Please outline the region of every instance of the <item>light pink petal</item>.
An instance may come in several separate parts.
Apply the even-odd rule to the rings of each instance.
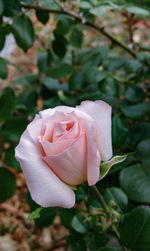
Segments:
[[[34,125],[32,129],[32,124],[31,122],[27,129],[22,136],[19,144],[16,148],[15,153],[16,158],[19,162],[22,168],[26,178],[28,187],[32,197],[39,205],[46,207],[58,206],[66,208],[72,208],[75,203],[75,197],[74,193],[70,187],[62,182],[52,171],[45,163],[41,158],[41,154],[40,147],[35,142],[36,138],[34,134],[32,139],[28,131],[33,132]]]
[[[80,106],[77,106],[77,110],[78,109],[88,114],[94,119],[96,124],[97,138],[98,145],[101,157],[102,160],[105,161],[109,160],[112,156],[112,150],[111,131],[111,106],[110,106],[106,103],[103,101],[94,101],[96,102],[89,101],[85,101],[81,103]]]
[[[43,118],[47,118],[53,115],[56,111],[61,112],[65,114],[67,113],[71,113],[75,108],[70,107],[66,106],[56,106],[56,107],[52,109],[48,108],[50,109],[46,109],[42,111],[39,113],[42,119]]]
[[[61,152],[62,152],[68,148],[68,147],[75,141],[71,139],[69,140],[64,140],[59,142],[59,141],[51,143],[52,142],[44,141],[40,140],[40,142],[47,157],[47,155],[55,155]]]
[[[72,129],[71,127],[68,131],[67,128],[67,127],[70,123],[71,125],[70,121],[62,121],[57,124],[56,125],[54,130],[53,137],[53,141],[61,141],[69,139],[75,139],[79,136],[80,132],[80,130],[78,122],[72,120],[71,123],[72,121]],[[62,129],[62,131],[57,130],[57,126],[58,124],[58,128],[60,124],[62,124],[66,127],[64,127],[64,132]]]
[[[85,133],[86,135],[87,156],[87,176],[88,184],[91,186],[97,183],[99,179],[100,173],[100,158],[97,144],[95,140],[95,121],[92,119],[93,118],[86,113],[85,113],[77,109],[75,109],[73,113],[72,111],[72,116],[73,116],[77,117],[79,122],[80,126]]]
[[[43,157],[44,161],[48,164],[55,174],[66,183],[70,185],[76,185],[80,184],[86,180],[87,179],[86,168],[86,150],[85,139],[85,135],[83,134],[75,141],[70,145],[71,146],[61,153],[56,155]]]

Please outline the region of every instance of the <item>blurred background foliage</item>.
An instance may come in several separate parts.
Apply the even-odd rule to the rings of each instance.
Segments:
[[[72,1],[26,0],[22,1],[16,0],[0,0],[0,143],[1,164],[0,171],[0,239],[1,250],[52,250],[56,247],[60,250],[83,251],[150,251],[150,240],[149,236],[150,228],[150,128],[150,12],[150,0],[106,0]],[[95,196],[90,190],[86,183],[79,186],[76,192],[76,207],[71,209],[46,208],[41,211],[41,217],[31,221],[27,220],[28,213],[40,207],[31,198],[27,190],[24,178],[19,165],[14,156],[14,149],[27,125],[40,110],[61,105],[75,106],[84,100],[104,100],[113,107],[112,130],[112,137],[114,154],[122,154],[130,152],[136,152],[134,156],[129,156],[124,162],[113,167],[105,178],[96,185],[104,196],[105,201],[112,210],[111,218],[107,221]],[[10,247],[6,246],[9,239]],[[45,238],[49,238],[47,243]]]

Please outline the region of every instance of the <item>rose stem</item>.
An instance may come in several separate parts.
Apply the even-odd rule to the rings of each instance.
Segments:
[[[108,216],[108,213],[107,206],[101,194],[95,185],[93,186],[91,186],[91,188],[97,199],[100,203],[102,207]]]

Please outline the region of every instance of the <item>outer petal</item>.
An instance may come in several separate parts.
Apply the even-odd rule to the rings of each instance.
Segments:
[[[86,168],[86,152],[85,135],[83,134],[75,141],[64,151],[62,153],[55,155],[47,156],[43,157],[43,159],[50,167],[56,175],[66,183],[70,185],[76,185],[80,184],[86,180],[87,179]]]
[[[74,193],[70,187],[62,182],[50,169],[44,162],[41,158],[41,151],[40,146],[37,141],[36,133],[32,134],[32,139],[29,133],[35,129],[35,125],[32,121],[29,125],[27,129],[22,136],[19,144],[16,148],[15,153],[16,158],[20,163],[26,178],[28,187],[32,197],[38,204],[45,207],[54,206],[58,206],[68,208],[72,208],[75,203],[75,197]],[[40,119],[38,123],[42,122]],[[40,126],[39,129],[40,131]]]
[[[77,106],[77,110],[78,109],[88,114],[94,119],[96,124],[97,138],[98,145],[101,157],[103,161],[106,161],[112,157],[112,151],[111,132],[111,106],[110,106],[106,103],[103,101],[94,101],[96,102],[89,101],[85,101],[81,103],[80,106]]]

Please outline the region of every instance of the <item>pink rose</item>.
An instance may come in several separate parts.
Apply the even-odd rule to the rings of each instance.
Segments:
[[[48,109],[41,111],[27,127],[20,140],[19,144],[16,148],[15,155],[20,164],[26,178],[28,187],[32,197],[38,204],[45,207],[54,206],[58,206],[67,208],[71,208],[75,203],[75,195],[72,188],[73,187],[87,181],[90,186],[94,185],[99,179],[100,175],[100,161],[106,161],[111,158],[112,154],[111,133],[111,107],[106,103],[102,101],[85,101],[75,108],[64,106],[58,106],[53,109]]]

